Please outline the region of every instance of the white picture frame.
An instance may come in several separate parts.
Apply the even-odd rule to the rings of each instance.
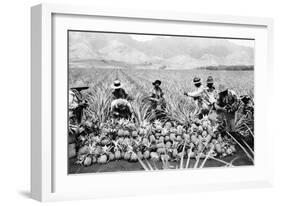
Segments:
[[[107,197],[159,193],[219,190],[255,187],[268,187],[273,185],[273,164],[272,159],[274,134],[269,128],[267,109],[269,103],[262,99],[262,94],[266,91],[262,84],[267,84],[267,89],[273,87],[270,79],[273,75],[273,20],[268,18],[208,15],[168,12],[163,13],[147,11],[138,11],[103,8],[50,4],[41,4],[31,8],[31,76],[31,92],[32,96],[31,103],[31,126],[31,197],[40,201],[47,201]],[[124,22],[122,29],[136,21],[145,26],[150,21],[161,22],[161,24],[171,24],[176,23],[179,30],[187,24],[208,26],[213,25],[228,28],[224,31],[227,36],[232,35],[236,37],[257,37],[259,46],[255,49],[255,79],[256,121],[255,159],[255,167],[230,168],[225,170],[210,169],[183,171],[168,171],[145,173],[141,172],[113,174],[93,174],[73,175],[69,176],[60,162],[66,155],[67,148],[57,151],[60,143],[57,139],[57,133],[63,134],[64,130],[58,128],[57,124],[65,120],[59,118],[60,112],[57,108],[58,101],[65,101],[64,97],[60,98],[61,91],[65,91],[66,82],[65,73],[56,70],[59,65],[67,63],[65,59],[58,60],[58,57],[66,57],[61,52],[66,49],[61,43],[57,44],[54,38],[60,38],[67,27],[87,27],[87,18],[105,18],[109,21],[107,27],[111,25],[113,31],[119,30],[110,21],[119,20]],[[86,23],[81,24],[81,19],[76,22],[70,19],[75,17],[83,18]],[[219,29],[214,29],[213,35],[224,36]],[[153,28],[148,26],[146,32]],[[266,137],[266,142],[261,139]],[[83,190],[78,189],[83,185]],[[54,19],[58,16],[62,19]],[[63,20],[66,16],[69,20]],[[149,184],[153,180],[155,184]],[[141,26],[135,29],[142,29]]]

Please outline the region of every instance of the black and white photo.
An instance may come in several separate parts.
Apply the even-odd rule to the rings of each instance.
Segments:
[[[223,38],[198,36],[153,34],[119,33],[109,32],[68,30],[68,125],[68,174],[134,171],[145,171],[202,168],[214,167],[221,168],[227,167],[250,166],[254,164],[254,39]]]

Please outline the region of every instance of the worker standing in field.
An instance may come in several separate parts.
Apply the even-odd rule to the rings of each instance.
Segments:
[[[164,94],[161,88],[160,89],[161,81],[159,80],[157,80],[152,83],[153,87],[151,91],[150,92],[149,98],[152,103],[151,105],[156,108],[159,105],[160,101],[164,99]]]
[[[218,114],[223,117],[226,123],[226,131],[231,132],[233,132],[235,128],[235,123],[236,111],[238,110],[240,103],[239,97],[237,96],[235,92],[227,88],[223,85],[220,85],[219,87],[219,91],[217,100],[215,104],[215,108]]]
[[[164,97],[164,95],[163,91],[160,86],[162,82],[160,80],[156,80],[152,83],[153,87],[149,94],[149,98],[148,98],[150,102],[151,107],[150,108],[150,112],[151,112],[155,115],[155,119],[157,119],[161,118],[165,111],[166,105]]]
[[[218,96],[217,91],[214,86],[214,81],[212,76],[209,76],[207,79],[206,83],[207,83],[205,90],[204,96],[203,100],[205,101],[209,108],[209,112],[214,109],[214,105],[216,101],[217,96],[217,94]]]
[[[114,99],[126,99],[128,98],[128,94],[127,93],[124,89],[123,87],[122,89],[121,82],[119,80],[115,80],[113,86],[114,91],[112,92],[113,98]]]
[[[193,81],[194,85],[197,88],[192,92],[184,92],[184,96],[185,95],[189,97],[191,97],[194,99],[196,106],[196,108],[194,114],[200,119],[204,118],[203,117],[203,116],[208,114],[208,106],[203,98],[204,97],[205,89],[201,82],[201,79],[198,77],[194,77]]]

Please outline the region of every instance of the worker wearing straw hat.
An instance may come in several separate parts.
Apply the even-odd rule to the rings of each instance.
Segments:
[[[240,102],[238,97],[235,92],[222,85],[219,86],[219,91],[217,100],[215,106],[216,111],[225,119],[226,123],[226,131],[231,132],[233,132],[235,128],[235,121],[236,111],[238,110]]]
[[[196,105],[196,109],[194,113],[197,117],[198,116],[200,120],[203,116],[208,114],[208,111],[206,110],[208,107],[203,99],[204,92],[205,90],[203,86],[200,78],[198,77],[194,77],[193,80],[194,86],[197,88],[192,92],[184,92],[184,96],[185,95],[189,97],[192,97],[194,100]]]
[[[127,99],[128,97],[128,95],[124,89],[125,88],[122,88],[121,82],[119,80],[115,80],[113,86],[114,91],[112,92],[113,96],[113,99]]]
[[[212,76],[209,76],[207,79],[206,83],[207,83],[206,85],[204,98],[206,102],[210,108],[211,110],[212,108],[210,107],[214,107],[213,106],[216,101],[217,95],[217,91],[214,86],[214,81]]]

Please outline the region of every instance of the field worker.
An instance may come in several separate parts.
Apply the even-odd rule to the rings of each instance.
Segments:
[[[114,91],[112,92],[113,96],[113,99],[126,99],[128,98],[128,94],[126,92],[121,86],[121,82],[119,80],[115,80],[113,86]]]
[[[206,83],[207,83],[205,90],[204,100],[205,100],[208,105],[211,111],[214,108],[212,108],[216,101],[217,95],[217,91],[214,86],[214,81],[212,76],[209,76],[207,79]]]
[[[151,102],[151,106],[153,109],[164,110],[165,108],[165,104],[164,93],[160,86],[161,85],[161,81],[159,80],[154,80],[156,81],[152,82],[153,87],[149,94],[149,99]]]
[[[120,98],[112,101],[110,110],[112,114],[113,118],[118,119],[120,118],[129,119],[133,116],[133,110],[131,105],[126,99],[122,99]]]
[[[83,98],[81,92],[83,90],[85,90],[89,88],[90,87],[74,87],[76,88],[71,88],[69,91],[69,119],[73,121],[71,122],[75,124],[80,124],[82,120],[83,113],[83,109],[87,107],[88,104],[87,101],[83,100]]]
[[[244,96],[240,96],[240,98],[242,105],[242,110],[241,112],[242,114],[252,116],[254,113],[254,102],[251,96],[247,95],[242,95]]]
[[[164,94],[160,86],[161,85],[161,81],[159,80],[154,80],[156,81],[152,82],[153,87],[149,94],[150,108],[149,112],[154,114],[154,118],[151,119],[159,119],[162,117],[163,117],[165,109],[166,109],[166,105],[164,97]]]
[[[152,103],[152,106],[156,108],[163,99],[164,101],[164,94],[161,88],[160,89],[161,82],[160,80],[156,80],[151,84],[153,85],[153,89],[150,92],[149,98]]]
[[[202,119],[204,115],[207,115],[208,113],[208,106],[204,100],[203,101],[203,97],[205,90],[201,82],[201,79],[198,77],[194,77],[193,82],[195,87],[196,87],[195,91],[191,92],[184,92],[184,96],[185,95],[189,97],[191,97],[194,99],[196,106],[196,108],[194,114],[200,119]]]
[[[235,93],[235,92],[227,88],[223,85],[220,85],[219,87],[219,91],[217,100],[215,106],[215,108],[218,114],[222,116],[225,119],[226,123],[226,131],[231,132],[235,131],[234,130],[235,124],[235,119],[236,111],[238,110],[240,102],[239,98]]]
[[[240,105],[238,110],[236,113],[236,119],[239,120],[244,120],[246,120],[241,122],[239,121],[238,122],[238,129],[237,127],[238,132],[242,135],[245,142],[253,149],[254,149],[254,141],[252,132],[254,131],[254,102],[253,98],[249,95],[243,95],[241,96],[240,97]]]

